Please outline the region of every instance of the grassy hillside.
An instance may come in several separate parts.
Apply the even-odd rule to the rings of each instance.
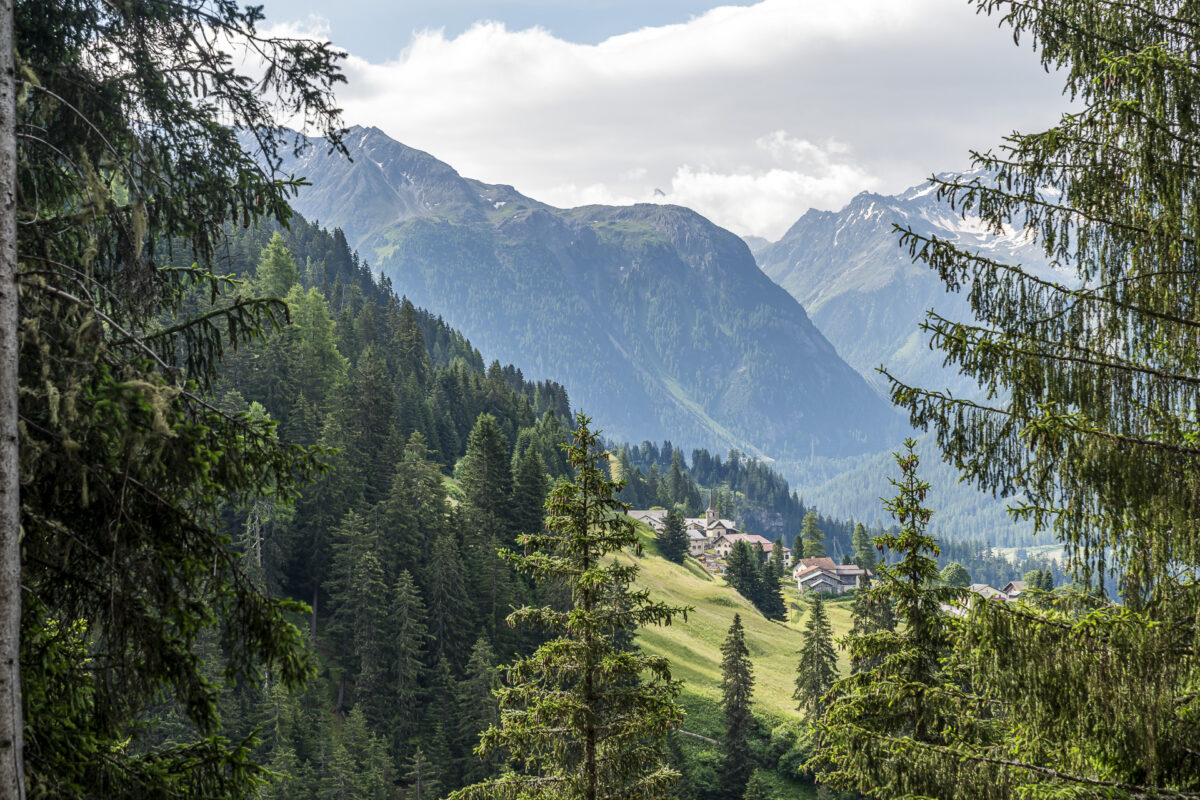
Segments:
[[[658,555],[652,534],[643,528],[644,555],[638,560],[640,584],[650,589],[654,597],[673,604],[694,606],[695,611],[668,627],[643,629],[637,639],[645,651],[670,658],[673,676],[684,681],[685,704],[690,708],[719,701],[721,676],[721,648],[735,613],[741,613],[754,669],[756,712],[782,720],[801,720],[792,697],[798,652],[803,640],[802,630],[808,616],[808,606],[791,585],[785,584],[785,595],[790,611],[788,623],[769,621],[720,577],[711,575],[690,557],[683,565],[675,565]],[[851,626],[851,597],[829,599],[826,604],[836,638],[846,634]],[[690,720],[684,727],[696,733],[713,737],[720,731],[703,724],[692,725]],[[849,671],[845,653],[839,652],[842,673]]]

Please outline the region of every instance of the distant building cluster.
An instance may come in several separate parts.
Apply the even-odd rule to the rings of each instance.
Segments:
[[[704,517],[686,518],[684,522],[689,541],[689,554],[704,563],[706,568],[715,573],[724,573],[725,562],[737,541],[745,541],[752,547],[756,546],[768,557],[773,553],[774,543],[760,535],[740,532],[734,521],[719,518],[715,505],[715,496],[710,492],[710,501]],[[644,522],[658,534],[664,530],[667,513],[665,509],[632,510],[627,513],[635,519]],[[792,550],[783,546],[783,559],[785,566],[791,566]]]

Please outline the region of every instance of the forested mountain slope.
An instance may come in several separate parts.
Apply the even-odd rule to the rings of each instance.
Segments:
[[[294,203],[301,214],[344,230],[349,240],[415,304],[433,309],[487,352],[530,370],[555,375],[571,388],[575,402],[601,420],[608,435],[628,441],[671,439],[685,446],[730,447],[772,457],[851,454],[888,446],[898,417],[836,353],[795,300],[760,272],[744,242],[689,210],[672,206],[586,207],[562,211],[531,200],[511,188],[468,181],[431,156],[395,142],[376,129],[354,128],[346,138],[352,160],[328,155],[319,142],[282,168],[312,181]]]
[[[307,628],[316,674],[302,693],[290,695],[267,683],[226,687],[221,711],[226,734],[237,738],[264,729],[252,752],[288,778],[265,789],[265,797],[290,800],[337,797],[372,800],[398,790],[414,800],[429,800],[494,772],[498,764],[472,755],[479,733],[497,716],[493,695],[503,673],[497,668],[539,644],[538,631],[504,624],[513,607],[561,603],[554,586],[542,586],[513,571],[497,550],[513,545],[516,532],[539,529],[549,483],[569,471],[560,450],[570,409],[565,388],[553,381],[528,381],[516,367],[488,366],[471,343],[441,320],[396,297],[386,281],[377,281],[342,238],[297,218],[286,231],[267,227],[235,233],[225,263],[246,282],[245,291],[287,297],[291,323],[227,355],[216,396],[226,412],[276,420],[281,439],[323,448],[328,471],[291,501],[224,513],[229,537],[259,588],[273,595],[305,600],[313,613],[294,620]],[[808,796],[812,786],[797,779],[797,716],[789,697],[803,606],[793,598],[790,621],[768,622],[738,593],[694,564],[672,565],[657,555],[654,536],[643,530],[642,584],[663,598],[695,607],[695,615],[663,631],[644,630],[638,638],[647,651],[669,657],[683,680],[688,730],[703,738],[677,736],[672,757],[687,778],[679,797],[712,798],[711,767],[721,756],[703,737],[718,737],[719,644],[735,613],[743,614],[759,683],[756,767],[782,797]],[[180,715],[168,705],[154,713],[157,723],[135,746],[147,750],[183,731]],[[746,469],[710,465],[706,475],[746,489]],[[216,682],[226,655],[214,640],[204,654]],[[839,631],[847,628],[847,609],[833,611]],[[199,311],[209,299],[198,293],[189,300]]]

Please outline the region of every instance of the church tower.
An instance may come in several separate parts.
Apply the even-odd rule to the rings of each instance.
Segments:
[[[715,496],[714,491],[710,490],[710,499],[708,507],[706,511],[706,527],[718,520],[718,515],[715,503]]]

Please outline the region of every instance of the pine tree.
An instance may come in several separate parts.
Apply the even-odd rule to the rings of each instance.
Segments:
[[[744,540],[735,541],[726,560],[725,579],[732,587],[758,607],[763,595],[758,556]]]
[[[425,755],[422,749],[418,747],[408,765],[408,770],[405,775],[405,782],[409,790],[406,796],[414,800],[436,800],[441,794],[441,787],[440,772],[437,768]]]
[[[978,0],[979,10],[999,13],[1015,35],[1034,43],[1044,65],[1056,69],[1074,102],[1058,123],[1046,131],[1010,135],[997,150],[975,154],[972,175],[935,181],[940,195],[996,232],[1008,224],[1034,233],[1048,260],[1063,271],[1053,277],[909,230],[902,243],[952,290],[965,290],[972,318],[959,322],[929,315],[925,328],[950,365],[988,389],[988,399],[957,397],[892,381],[892,394],[917,426],[932,428],[945,458],[979,488],[1021,498],[1015,511],[1066,547],[1074,582],[1095,592],[1054,593],[1046,608],[980,603],[962,657],[977,672],[971,688],[985,697],[1009,767],[1003,771],[992,761],[1001,747],[990,740],[955,742],[953,753],[940,753],[938,783],[914,784],[914,793],[970,795],[951,779],[970,769],[994,772],[995,793],[1018,791],[1032,795],[1108,793],[1147,797],[1198,789],[1193,753],[1200,747],[1200,729],[1182,709],[1198,679],[1194,663],[1177,657],[1174,643],[1196,639],[1200,594],[1192,577],[1200,563],[1200,447],[1197,442],[1200,269],[1196,256],[1200,170],[1200,81],[1193,51],[1200,17],[1194,4],[1168,0],[1116,4],[1094,0],[1007,4]],[[1106,601],[1103,581],[1110,572],[1120,577],[1120,605]]]
[[[663,557],[675,563],[682,563],[689,552],[690,541],[685,529],[683,516],[675,507],[667,513],[662,533],[657,537],[659,550]]]
[[[938,545],[926,531],[932,511],[922,505],[930,485],[918,477],[919,456],[914,452],[915,440],[907,439],[904,450],[895,454],[901,476],[890,480],[898,494],[883,504],[901,526],[875,539],[900,557],[893,565],[878,565],[879,577],[868,591],[875,602],[894,604],[901,632],[878,631],[849,639],[852,662],[873,664],[836,683],[836,694],[818,724],[822,746],[809,765],[820,769],[818,779],[837,788],[870,791],[884,797],[905,795],[916,782],[930,779],[942,767],[933,765],[923,756],[947,745],[947,738],[965,730],[974,735],[979,724],[977,710],[944,663],[952,641],[944,605],[960,602],[962,589],[936,586]],[[991,772],[984,769],[970,781],[971,796],[986,795]]]
[[[739,800],[743,795],[753,770],[750,747],[750,738],[756,728],[751,706],[754,680],[740,615],[736,614],[722,647],[722,711],[725,727],[721,740],[722,760],[717,795],[726,800]]]
[[[282,303],[238,296],[218,253],[229,224],[286,220],[293,182],[256,162],[239,143],[238,131],[252,131],[263,164],[275,164],[288,136],[276,120],[301,117],[340,150],[339,120],[330,90],[341,78],[329,43],[274,37],[261,26],[261,9],[225,2],[79,2],[9,3],[0,17],[4,50],[0,94],[1,185],[8,202],[0,226],[0,629],[0,738],[10,750],[0,761],[0,796],[17,797],[21,763],[30,786],[59,796],[242,796],[255,792],[263,773],[249,750],[222,737],[217,685],[203,679],[194,649],[205,632],[220,626],[231,679],[253,681],[263,666],[291,685],[308,673],[300,635],[286,620],[291,604],[269,600],[242,571],[243,563],[219,528],[226,501],[285,500],[314,473],[314,459],[271,439],[273,425],[217,411],[210,391],[223,355],[284,321]],[[130,732],[163,697],[175,698],[192,726],[185,737],[148,753],[129,745]],[[224,54],[251,47],[258,60],[246,70]]]
[[[874,572],[876,561],[876,553],[873,540],[864,524],[856,523],[852,534],[853,562],[862,569]]]
[[[773,560],[769,559],[763,562],[759,580],[759,596],[757,606],[767,619],[786,620],[787,616],[787,609],[777,567]]]
[[[805,629],[804,642],[801,648],[793,697],[797,702],[799,708],[811,722],[817,720],[825,709],[825,697],[837,678],[837,657],[833,647],[832,630],[820,594],[813,593],[810,605],[810,615]]]
[[[508,685],[500,690],[501,722],[483,734],[477,752],[486,757],[505,752],[511,769],[496,777],[455,792],[450,797],[465,800],[469,798],[666,798],[677,774],[665,764],[664,739],[681,719],[675,700],[679,686],[670,680],[667,660],[614,646],[613,633],[641,625],[666,623],[685,610],[650,601],[647,591],[629,589],[638,567],[605,556],[638,545],[633,526],[617,496],[620,487],[605,477],[598,435],[590,430],[588,417],[579,414],[573,442],[567,454],[575,473],[571,481],[559,483],[551,495],[546,529],[519,537],[522,552],[506,552],[510,561],[539,581],[563,581],[572,595],[569,610],[522,608],[509,617],[511,624],[532,623],[559,635],[510,667]]]
[[[823,557],[827,555],[825,545],[825,533],[818,526],[818,517],[815,511],[810,511],[804,516],[802,530],[798,540],[803,542],[803,558],[810,558]]]
[[[970,575],[962,564],[955,562],[950,562],[942,570],[939,576],[940,581],[945,585],[955,587],[965,588],[970,585],[971,581]]]
[[[299,274],[291,253],[288,250],[280,233],[276,231],[264,249],[257,267],[254,289],[259,296],[278,298],[285,298],[293,286],[299,283]]]

